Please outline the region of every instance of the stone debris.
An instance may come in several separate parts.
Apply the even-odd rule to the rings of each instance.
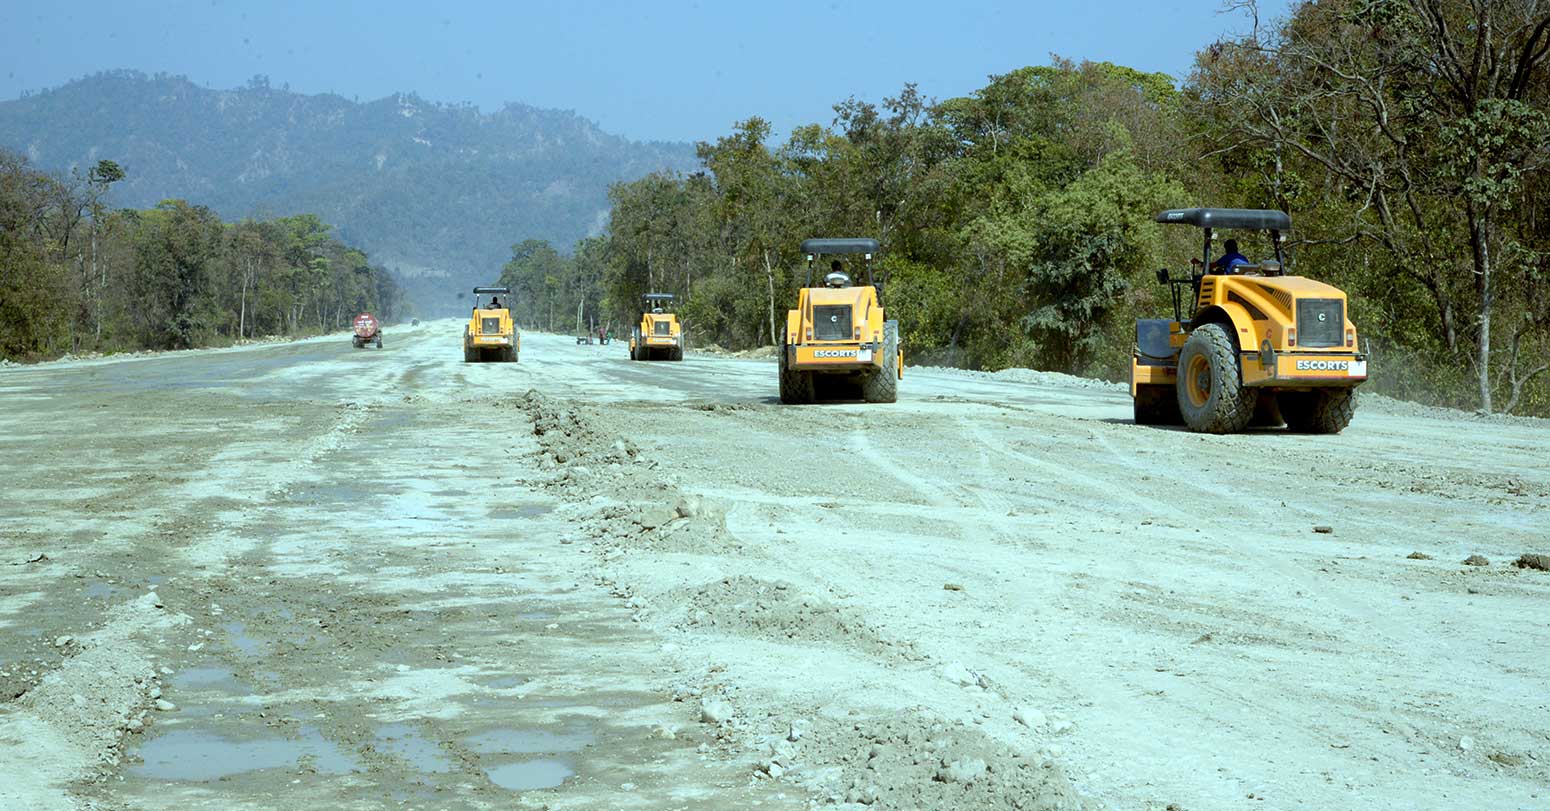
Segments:
[[[712,697],[703,699],[701,703],[701,720],[707,724],[719,725],[731,719],[733,715],[733,709],[730,703],[722,699]]]
[[[1513,564],[1516,568],[1525,569],[1531,569],[1541,571],[1550,571],[1550,555],[1538,554],[1522,554]]]
[[[987,766],[984,760],[977,758],[968,759],[961,758],[948,762],[944,760],[942,766],[937,773],[937,779],[943,782],[952,783],[971,783],[986,773]]]

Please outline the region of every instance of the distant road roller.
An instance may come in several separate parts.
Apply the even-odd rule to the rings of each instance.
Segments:
[[[463,335],[464,362],[518,362],[520,350],[520,336],[512,319],[507,302],[501,300],[501,295],[509,298],[510,290],[506,287],[475,287],[472,313]],[[487,304],[481,298],[486,295],[492,296]]]
[[[683,361],[686,336],[672,308],[675,296],[667,293],[648,293],[643,296],[643,311],[639,324],[633,328],[629,343],[629,355],[632,360],[657,360]]]
[[[1285,426],[1295,432],[1333,434],[1345,429],[1354,414],[1356,387],[1368,378],[1367,355],[1362,353],[1343,290],[1309,278],[1286,274],[1282,236],[1292,228],[1289,214],[1273,210],[1199,208],[1164,211],[1155,217],[1158,223],[1191,225],[1203,230],[1203,250],[1188,276],[1173,279],[1165,268],[1156,277],[1172,291],[1174,319],[1146,319],[1137,321],[1130,384],[1136,424],[1182,424],[1192,431],[1217,434],[1241,431],[1250,426]],[[1268,235],[1270,259],[1256,262],[1241,253],[1235,239],[1224,240],[1222,254],[1213,260],[1213,236],[1224,229]]]
[[[871,264],[879,249],[878,241],[867,238],[807,239],[800,246],[807,259],[807,275],[795,309],[789,310],[778,359],[780,400],[787,404],[811,403],[823,399],[859,399],[871,403],[895,403],[903,366],[898,322],[887,318],[883,305],[883,288],[887,280],[874,278]],[[815,277],[815,264],[824,257],[859,257],[865,282],[859,285],[840,259],[834,258],[823,276]]]

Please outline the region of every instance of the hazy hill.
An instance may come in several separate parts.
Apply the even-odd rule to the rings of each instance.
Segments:
[[[542,237],[565,249],[606,222],[608,184],[664,168],[687,169],[695,164],[688,144],[635,142],[605,133],[575,113],[512,104],[488,115],[471,106],[442,104],[403,94],[359,103],[334,95],[305,95],[274,88],[260,78],[235,91],[206,89],[180,77],[123,71],[95,75],[55,89],[0,104],[0,145],[27,153],[37,166],[62,170],[107,158],[118,161],[129,175],[110,200],[116,206],[144,207],[174,196],[209,205],[226,217],[313,212],[338,226],[341,237],[407,277],[447,271],[446,280],[407,279],[413,289],[457,288],[496,278],[513,242]]]

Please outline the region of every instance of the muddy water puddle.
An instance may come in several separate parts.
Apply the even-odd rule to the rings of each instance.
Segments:
[[[511,520],[532,519],[540,517],[552,512],[554,508],[550,505],[536,504],[500,507],[490,510],[487,514],[488,518],[499,520]]]
[[[589,730],[574,728],[558,731],[542,729],[498,728],[467,737],[463,740],[469,750],[482,755],[547,754],[574,752],[596,742],[596,735]]]
[[[576,773],[574,762],[559,755],[579,752],[597,741],[597,735],[590,729],[572,726],[558,730],[535,728],[496,728],[468,736],[462,741],[467,748],[480,756],[481,765],[491,782],[502,788],[518,791],[557,787]],[[538,757],[511,759],[522,755],[542,755]]]
[[[218,719],[244,712],[257,702],[264,691],[256,691],[249,681],[239,677],[231,668],[213,664],[184,668],[174,673],[168,679],[169,695],[179,706],[179,715],[185,718]],[[264,673],[257,676],[263,680]]]
[[[268,651],[268,646],[262,641],[248,634],[244,622],[230,622],[224,624],[223,628],[226,632],[226,643],[239,653],[245,656],[264,656]]]
[[[126,589],[101,581],[97,581],[88,584],[82,591],[84,597],[91,599],[112,599],[128,592]]]
[[[569,763],[559,759],[543,758],[534,760],[515,762],[485,769],[486,773],[492,783],[502,788],[517,791],[551,788],[562,785],[565,780],[575,774]]]
[[[175,728],[147,740],[137,752],[142,762],[130,768],[131,775],[155,780],[204,782],[216,780],[247,772],[277,769],[305,769],[324,774],[341,774],[361,769],[359,762],[336,744],[324,738],[315,727],[302,726],[294,737],[268,736],[252,738],[233,738],[196,726]]]
[[[246,695],[252,692],[230,669],[217,666],[202,666],[183,669],[175,673],[170,680],[172,686],[178,689],[211,691],[226,695]]]
[[[290,502],[317,505],[336,505],[344,509],[353,510],[359,508],[360,503],[377,494],[376,489],[349,482],[321,482],[294,486],[286,497]]]
[[[389,411],[378,418],[373,426],[375,430],[388,430],[408,427],[416,422],[416,415],[411,411],[403,409]]]
[[[137,596],[144,591],[152,590],[166,582],[165,576],[128,577],[120,582],[100,579],[90,581],[80,590],[83,598],[102,600],[115,600]]]
[[[437,774],[451,772],[455,767],[439,744],[423,736],[413,727],[407,724],[388,724],[375,730],[377,750],[408,763],[415,771],[425,774]]]

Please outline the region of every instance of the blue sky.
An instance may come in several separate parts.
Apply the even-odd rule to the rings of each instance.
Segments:
[[[743,2],[414,2],[343,0],[240,2],[233,0],[7,0],[0,4],[0,99],[50,87],[99,70],[121,68],[182,74],[210,87],[236,87],[258,73],[301,92],[333,92],[366,100],[408,90],[437,101],[471,102],[490,110],[510,101],[578,111],[608,131],[636,139],[705,140],[727,132],[734,121],[758,113],[784,132],[799,124],[832,120],[831,105],[851,95],[878,102],[910,81],[936,99],[960,95],[981,87],[987,75],[1047,62],[1051,53],[1074,59],[1106,60],[1183,77],[1197,49],[1225,32],[1246,29],[1243,17],[1222,15],[1217,0],[1084,2],[846,2],[747,3]],[[1266,16],[1284,14],[1291,0],[1263,0]]]

